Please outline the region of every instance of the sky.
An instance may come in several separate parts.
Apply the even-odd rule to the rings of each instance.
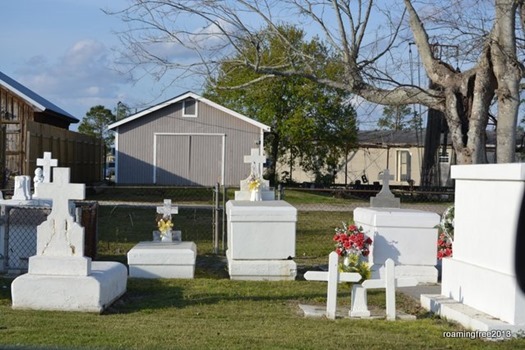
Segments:
[[[99,104],[114,111],[119,100],[134,109],[140,110],[176,96],[190,89],[181,84],[167,89],[161,88],[162,84],[147,77],[135,82],[117,69],[118,50],[122,47],[116,32],[125,29],[124,24],[119,17],[105,14],[102,9],[117,10],[122,9],[128,4],[125,0],[9,0],[2,2],[0,9],[0,71],[22,84],[76,117],[81,119],[91,107]],[[71,130],[77,129],[78,125],[72,125]]]
[[[114,112],[119,101],[130,107],[132,112],[144,109],[177,96],[182,93],[190,90],[196,93],[202,93],[203,78],[194,76],[165,88],[167,81],[156,81],[148,75],[137,81],[132,81],[128,75],[118,72],[118,54],[123,48],[117,33],[126,30],[126,25],[119,17],[105,14],[102,9],[114,11],[123,10],[127,5],[129,0],[3,0],[0,9],[0,71],[12,78],[76,117],[80,120],[92,106],[102,105]],[[376,118],[381,115],[382,106],[367,104],[360,100],[354,103],[359,116],[361,129],[375,128]],[[179,59],[184,59],[188,53],[178,51]],[[71,126],[71,130],[77,130],[79,123]]]

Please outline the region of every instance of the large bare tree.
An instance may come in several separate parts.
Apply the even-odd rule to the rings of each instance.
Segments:
[[[497,110],[497,162],[513,162],[515,155],[515,134],[519,103],[519,86],[524,68],[518,59],[517,36],[521,36],[519,16],[525,14],[522,0],[465,0],[427,1],[393,0],[389,1],[357,0],[192,0],[181,1],[161,0],[131,0],[131,5],[118,13],[131,27],[120,35],[129,49],[127,57],[133,70],[143,65],[150,73],[160,76],[174,71],[182,74],[172,80],[191,74],[215,75],[218,64],[231,57],[230,64],[250,68],[258,73],[256,80],[270,79],[277,76],[300,76],[325,85],[345,90],[370,102],[385,105],[398,105],[417,104],[443,112],[448,123],[458,163],[483,163],[485,159],[485,134],[491,110]],[[279,34],[278,25],[288,22],[301,23],[306,31],[321,38],[344,67],[344,72],[333,76],[326,75],[327,68],[302,49]],[[416,86],[406,79],[407,58],[401,50],[415,42],[424,69],[432,83],[427,86]],[[274,36],[279,37],[286,52],[282,61],[263,64],[267,49],[258,36],[262,27],[275,29]],[[463,65],[462,71],[451,66],[445,57],[440,57],[435,51],[436,43],[455,45]],[[256,55],[242,55],[242,48],[251,45]]]

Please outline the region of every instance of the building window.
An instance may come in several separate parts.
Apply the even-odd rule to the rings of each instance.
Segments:
[[[197,102],[194,98],[189,98],[183,101],[183,116],[186,117],[197,117]]]
[[[409,150],[397,150],[397,158],[396,177],[396,181],[403,182],[407,181],[411,179],[411,156]]]

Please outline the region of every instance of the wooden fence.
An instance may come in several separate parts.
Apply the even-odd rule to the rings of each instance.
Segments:
[[[44,152],[52,152],[53,158],[58,159],[58,167],[69,167],[71,170],[71,182],[91,184],[103,180],[103,170],[105,159],[105,147],[103,141],[97,138],[48,125],[29,121],[26,130],[27,134],[26,143],[27,155],[25,169],[24,173],[33,176],[36,165],[36,159],[41,158]]]

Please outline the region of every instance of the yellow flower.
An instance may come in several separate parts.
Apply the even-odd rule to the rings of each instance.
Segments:
[[[158,222],[158,227],[159,231],[163,234],[170,230],[173,226],[173,223],[168,219],[160,219]]]
[[[257,190],[260,186],[261,183],[259,179],[254,179],[250,181],[248,185],[250,191],[252,191]]]

